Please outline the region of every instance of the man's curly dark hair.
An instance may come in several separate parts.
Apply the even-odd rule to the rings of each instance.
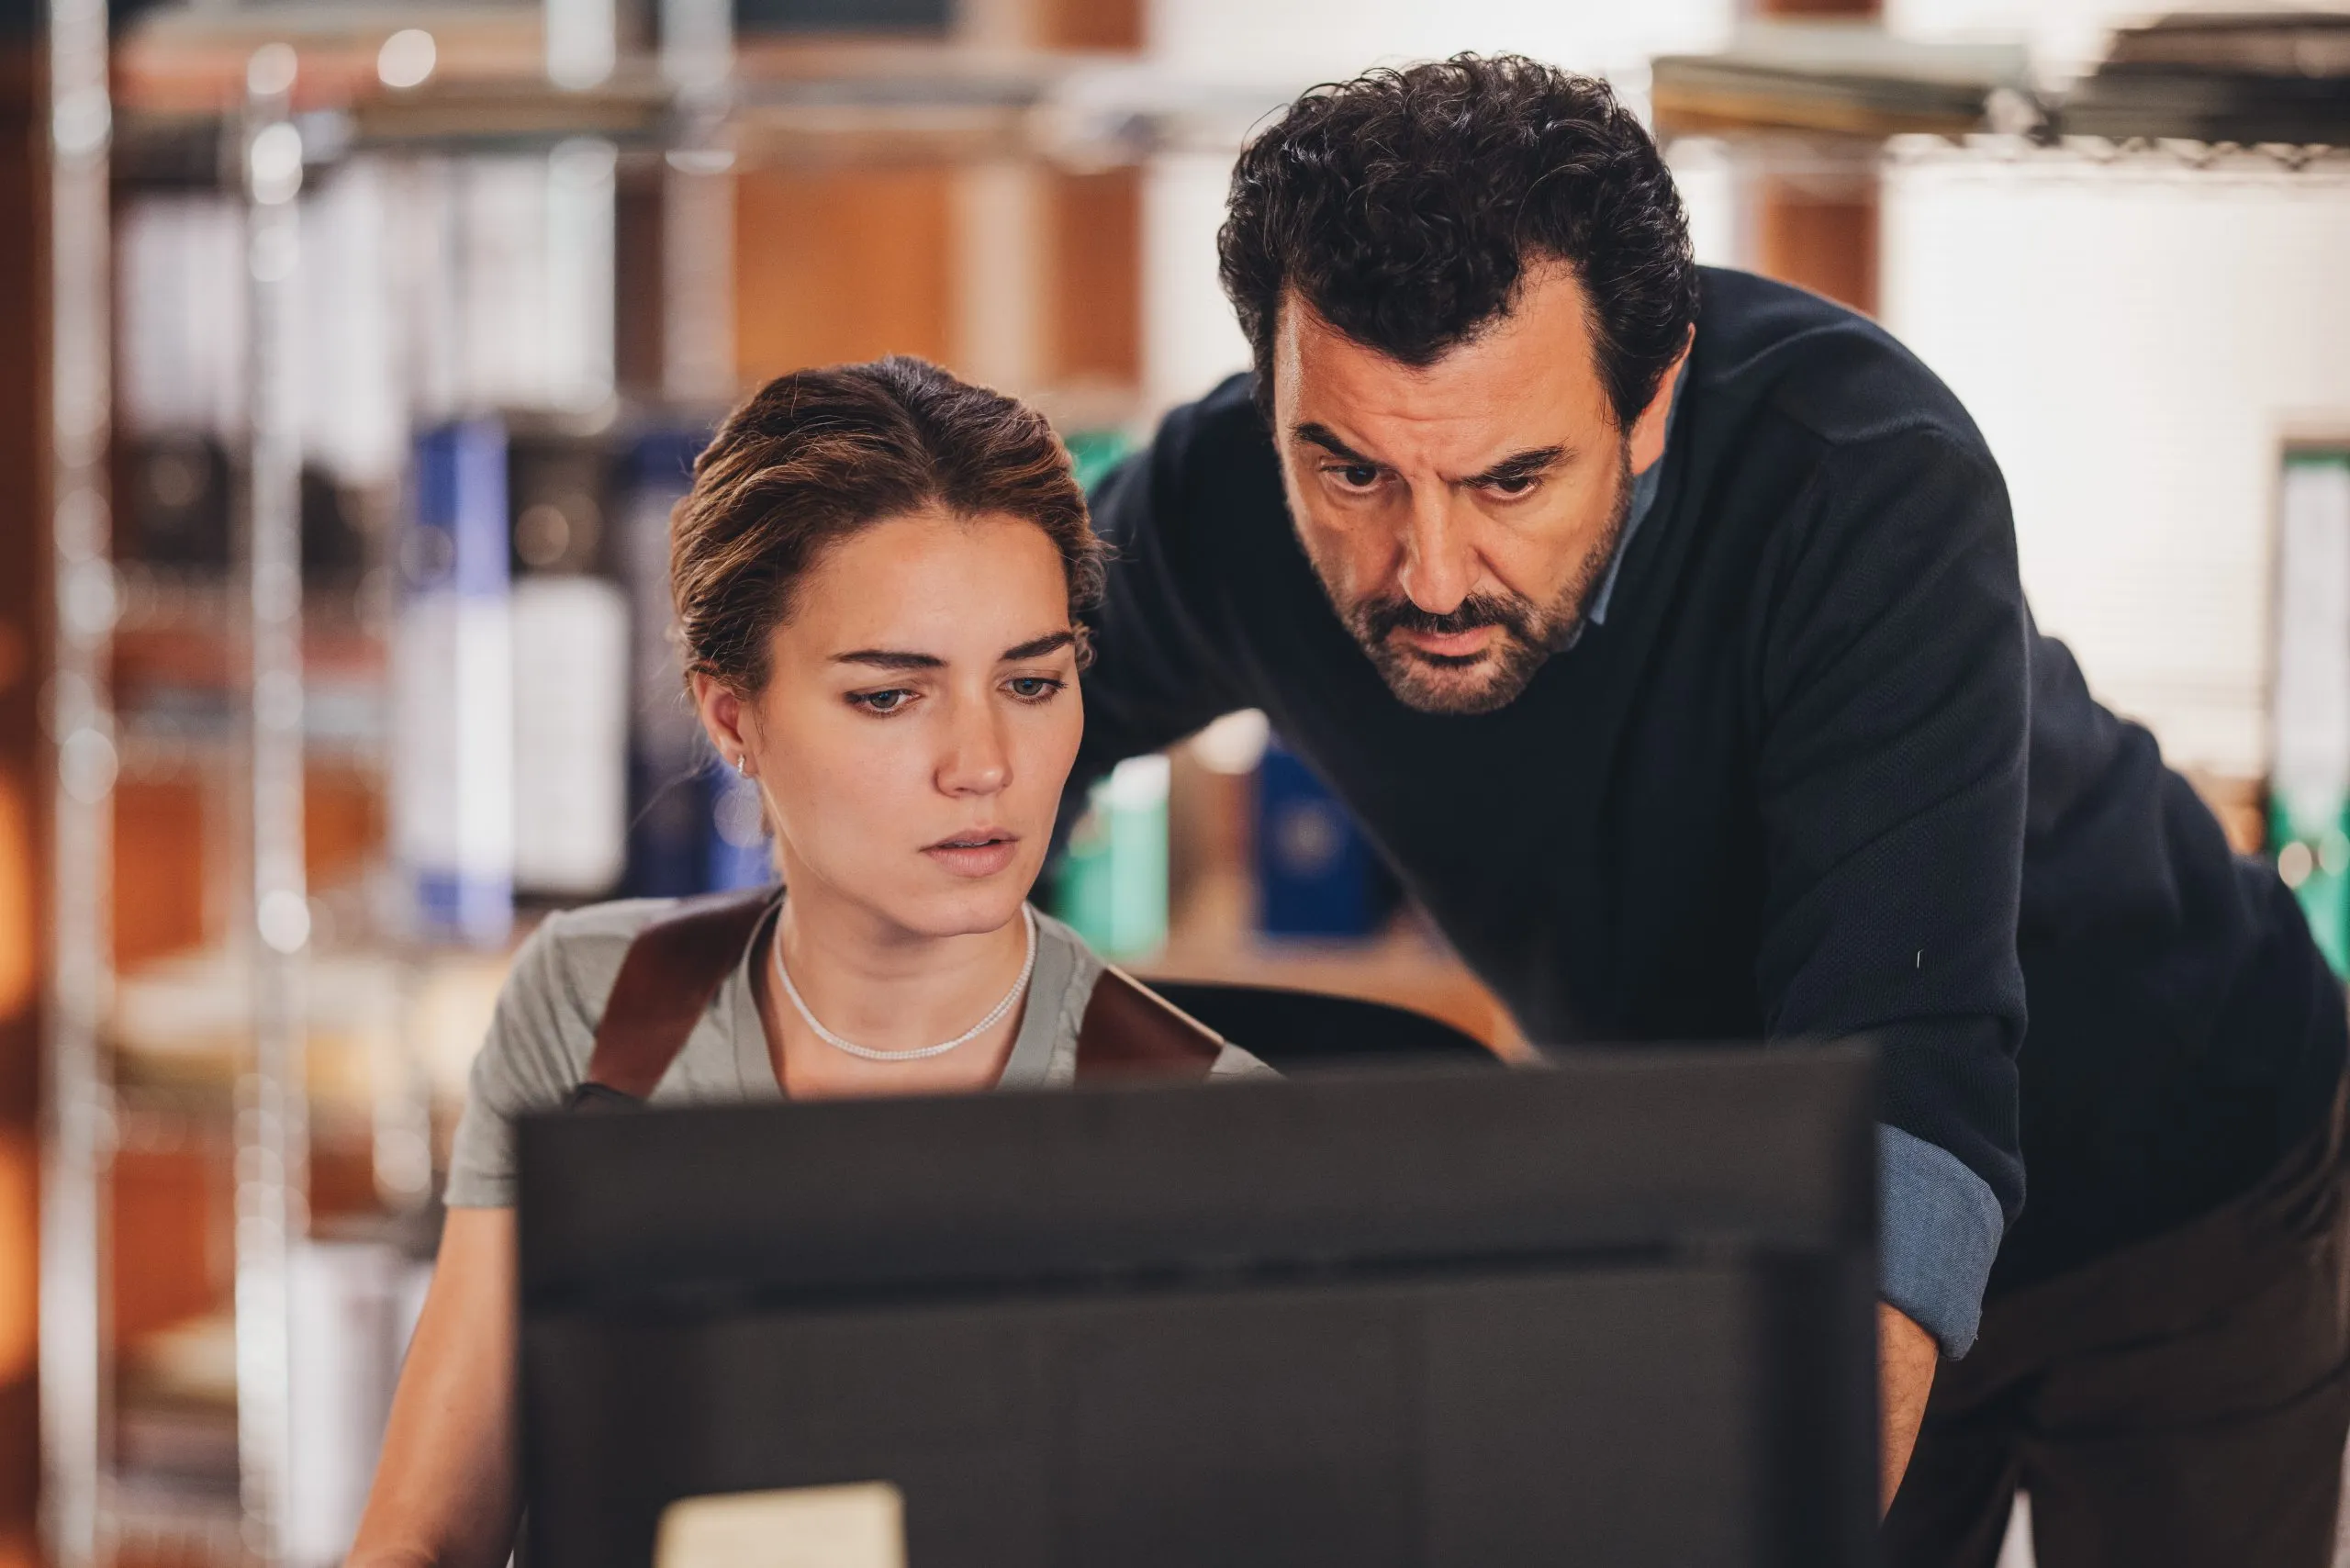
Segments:
[[[1620,427],[1628,430],[1684,345],[1697,308],[1697,278],[1682,204],[1654,141],[1604,83],[1518,56],[1462,54],[1446,62],[1379,71],[1309,91],[1243,151],[1236,166],[1219,245],[1222,281],[1253,348],[1259,399],[1270,409],[1271,345],[1283,291],[1291,287],[1339,331],[1410,365],[1424,366],[1507,313],[1528,261],[1551,257],[1571,264],[1591,301],[1598,365]]]

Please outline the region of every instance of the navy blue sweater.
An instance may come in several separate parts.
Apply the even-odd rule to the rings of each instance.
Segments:
[[[1663,459],[1643,477],[1645,507],[1621,549],[1606,615],[1494,714],[1423,715],[1397,702],[1335,615],[1292,533],[1270,435],[1242,378],[1179,410],[1095,498],[1097,524],[1119,552],[1095,626],[1080,779],[1240,707],[1257,707],[1348,803],[1413,893],[1535,1041],[1569,1043],[1874,1035],[1884,1047],[1885,1293],[1957,1354],[1971,1341],[1984,1293],[2020,1287],[2177,1224],[2244,1189],[2318,1123],[2345,1055],[2343,1001],[2288,895],[2266,865],[2232,857],[2214,818],[2161,760],[2152,737],[2096,704],[2065,649],[2034,632],[2017,577],[2011,515],[1998,468],[1963,407],[1924,366],[1872,322],[1796,289],[1711,268]]]

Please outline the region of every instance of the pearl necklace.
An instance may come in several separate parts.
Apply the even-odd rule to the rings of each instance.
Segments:
[[[1022,909],[1025,937],[1025,954],[1022,968],[1010,991],[978,1024],[954,1038],[932,1047],[889,1051],[858,1045],[829,1030],[813,1014],[792,982],[783,959],[779,916],[772,946],[774,971],[781,987],[801,1019],[820,1039],[842,1052],[865,1060],[882,1063],[916,1061],[945,1055],[978,1037],[1000,1023],[1020,999],[1032,977],[1037,951],[1037,933],[1034,911],[1024,902]]]

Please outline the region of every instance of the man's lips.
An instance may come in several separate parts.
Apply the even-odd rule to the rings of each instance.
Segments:
[[[1499,631],[1489,624],[1457,633],[1440,633],[1400,627],[1394,634],[1416,650],[1438,658],[1471,658],[1487,651]]]
[[[995,875],[1011,865],[1017,853],[1018,835],[1006,830],[989,828],[957,834],[925,847],[923,853],[943,868],[957,875],[976,879]]]

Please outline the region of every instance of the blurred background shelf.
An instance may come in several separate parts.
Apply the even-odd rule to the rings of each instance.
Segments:
[[[1874,24],[1843,21],[1785,21],[1747,28],[1728,50],[1704,55],[1665,55],[1652,62],[1651,97],[1659,129],[1668,134],[1770,129],[1807,130],[1879,140],[1902,134],[1968,135],[2034,114],[2028,52],[2020,46],[1919,42],[1899,37]]]

